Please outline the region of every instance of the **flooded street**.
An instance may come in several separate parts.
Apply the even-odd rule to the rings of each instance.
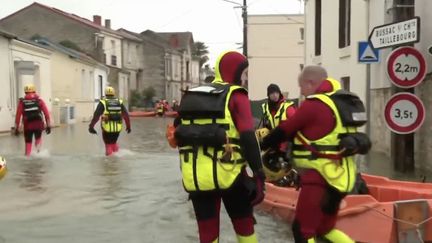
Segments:
[[[9,171],[5,178],[0,183],[0,243],[40,243],[111,242],[115,243],[162,242],[176,242],[181,243],[198,242],[197,229],[192,206],[182,188],[177,151],[169,148],[164,137],[166,125],[173,120],[161,118],[138,118],[132,120],[132,134],[122,133],[119,140],[120,148],[118,155],[110,157],[104,157],[104,148],[99,129],[97,136],[89,134],[87,130],[88,123],[78,123],[74,125],[55,128],[49,136],[44,135],[42,151],[28,158],[24,156],[24,137],[0,136],[0,154],[7,158]],[[260,242],[273,243],[292,242],[290,226],[269,216],[258,212],[256,215],[258,223],[256,229]],[[221,242],[235,242],[235,236],[226,213],[221,212]]]

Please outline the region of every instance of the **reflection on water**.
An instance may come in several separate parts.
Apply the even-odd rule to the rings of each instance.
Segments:
[[[23,162],[20,166],[19,171],[16,172],[19,176],[20,184],[19,182],[20,187],[30,191],[37,191],[42,192],[46,190],[46,188],[43,184],[43,178],[46,173],[43,161],[42,161],[38,159],[34,159],[28,160],[28,159],[23,161]]]
[[[378,175],[396,179],[400,180],[420,182],[432,182],[432,172],[427,170],[424,168],[417,168],[412,172],[398,172],[394,170],[392,162],[388,156],[383,153],[377,152],[370,152],[369,157],[361,166],[363,171],[374,175]]]
[[[132,119],[132,134],[122,133],[119,140],[120,150],[116,156],[108,157],[104,156],[104,147],[101,137],[89,134],[87,130],[88,124],[78,124],[57,128],[48,136],[44,135],[42,152],[27,158],[23,157],[24,145],[23,138],[10,136],[0,137],[0,153],[7,158],[9,171],[4,180],[0,182],[0,194],[2,198],[0,205],[0,243],[63,243],[90,242],[119,243],[166,242],[189,243],[198,241],[196,224],[192,205],[182,187],[179,169],[179,161],[177,152],[169,147],[165,140],[165,128],[173,119],[157,118]],[[290,233],[290,226],[267,215],[263,215],[258,212],[256,230],[261,242],[272,243],[293,242]],[[221,219],[221,242],[237,242],[227,213],[222,208]]]

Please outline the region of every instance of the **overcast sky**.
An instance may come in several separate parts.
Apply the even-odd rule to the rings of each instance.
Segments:
[[[242,41],[242,21],[240,8],[233,8],[237,5],[220,0],[40,0],[37,2],[90,19],[96,14],[101,15],[103,19],[111,19],[112,29],[124,28],[136,32],[141,32],[148,29],[158,32],[192,31],[195,41],[205,42],[209,47],[212,67],[214,60],[221,51],[229,49],[234,49],[240,46]],[[303,10],[299,0],[248,0],[249,14],[297,14]],[[34,0],[0,0],[0,19],[34,2]],[[230,0],[242,4],[243,0]]]

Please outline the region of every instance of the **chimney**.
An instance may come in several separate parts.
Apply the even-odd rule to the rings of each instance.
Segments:
[[[106,28],[111,29],[111,20],[109,19],[105,19],[105,26]]]
[[[93,22],[98,25],[101,26],[101,19],[102,19],[100,15],[93,15]]]

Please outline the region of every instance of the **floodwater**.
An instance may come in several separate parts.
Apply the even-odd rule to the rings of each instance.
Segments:
[[[108,243],[174,242],[179,243],[198,242],[196,225],[192,205],[182,187],[177,152],[169,147],[164,138],[166,125],[173,120],[166,118],[132,118],[132,134],[122,133],[119,140],[120,150],[116,156],[108,157],[104,156],[104,146],[100,135],[92,135],[87,132],[88,124],[82,123],[53,129],[51,134],[44,137],[42,150],[28,158],[24,156],[24,137],[0,136],[0,154],[7,159],[9,172],[0,183],[0,243],[97,243],[101,242]],[[293,242],[289,225],[270,216],[257,211],[256,216],[258,222],[256,229],[260,242],[271,243]],[[221,242],[236,242],[229,218],[223,210],[221,214]]]

